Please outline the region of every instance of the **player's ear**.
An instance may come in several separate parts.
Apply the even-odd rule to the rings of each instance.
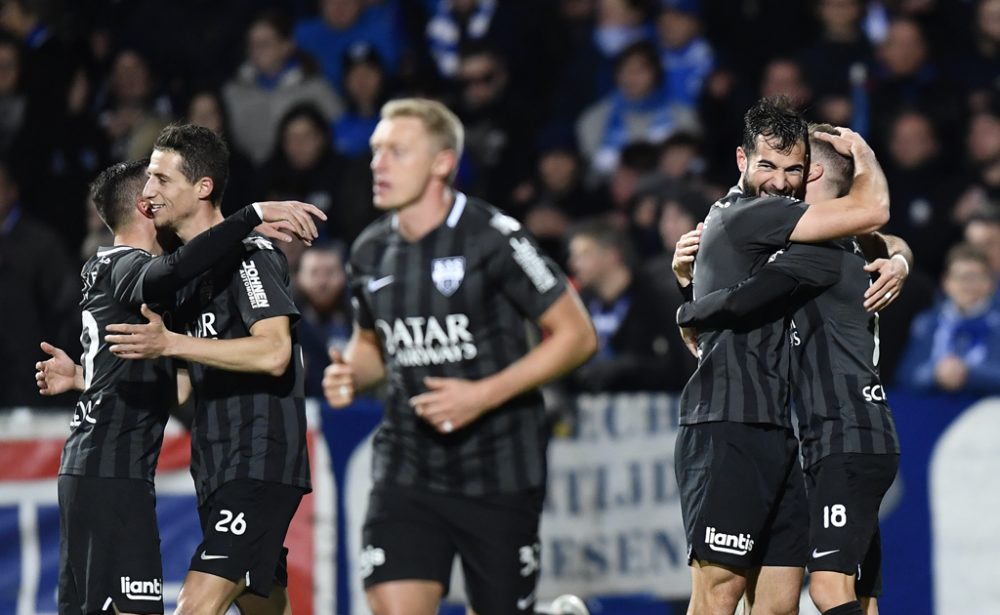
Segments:
[[[811,163],[809,174],[807,178],[807,184],[821,179],[825,171],[824,166],[820,163]]]
[[[141,215],[151,220],[153,217],[152,207],[150,201],[144,199],[140,199],[135,202],[135,207]]]
[[[738,168],[741,174],[746,172],[748,164],[748,158],[741,145],[736,148],[736,159]]]
[[[211,178],[206,176],[199,179],[196,185],[197,195],[200,200],[209,200],[213,194],[214,186],[214,182]]]
[[[434,176],[442,178],[447,183],[448,179],[458,164],[458,158],[456,152],[450,149],[445,149],[438,152],[435,156],[431,171]]]

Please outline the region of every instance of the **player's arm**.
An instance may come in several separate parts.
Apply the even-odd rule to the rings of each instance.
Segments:
[[[117,324],[107,326],[106,341],[111,345],[109,350],[117,356],[127,359],[147,359],[161,357],[169,357],[203,364],[214,368],[237,372],[259,373],[277,377],[283,375],[291,359],[292,342],[289,317],[285,315],[260,319],[250,325],[250,336],[232,339],[217,339],[199,338],[173,332],[165,327],[161,317],[144,304],[141,308],[142,315],[150,322],[139,325]]]
[[[854,163],[854,175],[851,190],[844,197],[812,204],[799,220],[789,239],[796,242],[818,242],[846,236],[874,232],[889,221],[889,193],[886,178],[871,148],[857,133],[845,128],[839,128],[840,136],[824,133],[816,133],[812,137],[829,142],[841,155],[852,156]]]
[[[373,329],[366,328],[355,322],[352,335],[342,354],[334,348],[330,350],[331,364],[325,368],[322,384],[325,399],[333,408],[345,407],[351,403],[356,392],[360,392],[375,386],[385,378],[385,367],[377,334]]]
[[[448,432],[465,426],[515,397],[560,377],[585,362],[597,350],[597,337],[589,316],[574,290],[567,286],[561,295],[538,319],[538,325],[546,334],[541,342],[521,358],[499,372],[477,381],[454,378],[424,378],[429,391],[413,397],[410,401],[416,413],[442,432]]]
[[[131,297],[115,297],[128,300],[137,305],[143,303],[171,303],[177,290],[237,250],[242,251],[242,241],[256,227],[269,236],[286,241],[293,239],[286,231],[308,242],[317,237],[317,229],[311,216],[326,220],[325,214],[313,205],[294,201],[253,203],[228,217],[222,222],[201,233],[173,253],[152,259],[146,263],[145,269],[141,274],[140,294],[129,293]]]
[[[732,329],[744,324],[758,314],[768,312],[770,308],[779,305],[785,305],[800,285],[795,279],[779,271],[765,269],[736,285],[717,290],[695,300],[685,302],[678,308],[676,316],[678,326],[697,330]]]
[[[686,301],[677,311],[677,321],[679,326],[698,330],[732,328],[754,324],[778,316],[786,311],[789,299],[798,292],[825,288],[837,282],[840,275],[839,267],[840,259],[839,249],[827,246],[796,244],[774,255],[762,269],[737,285],[715,291],[693,301]]]

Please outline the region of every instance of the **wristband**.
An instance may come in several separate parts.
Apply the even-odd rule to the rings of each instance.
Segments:
[[[907,277],[910,272],[910,266],[906,258],[901,254],[895,254],[890,258],[900,258],[904,264]]]

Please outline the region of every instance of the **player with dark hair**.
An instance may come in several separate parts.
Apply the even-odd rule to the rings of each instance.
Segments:
[[[104,331],[111,322],[141,322],[139,311],[143,303],[172,306],[177,289],[242,247],[243,238],[264,221],[274,222],[308,240],[317,234],[307,213],[323,214],[310,205],[287,203],[261,203],[248,206],[168,256],[161,256],[150,205],[141,195],[148,160],[115,164],[102,172],[91,186],[91,197],[100,215],[114,234],[114,247],[101,248],[83,267],[82,323],[83,366],[78,369],[64,352],[44,342],[41,347],[54,358],[36,364],[38,384],[42,394],[57,394],[75,387],[83,391],[71,422],[72,431],[64,446],[58,481],[61,530],[59,600],[60,613],[88,613],[113,610],[120,613],[163,613],[162,578],[153,479],[168,411],[178,401],[178,384],[173,364],[165,359],[131,363],[112,355]],[[288,237],[274,226],[268,231],[282,238]]]
[[[107,339],[115,356],[126,359],[171,358],[188,361],[196,406],[192,428],[192,468],[204,538],[194,554],[178,600],[177,613],[223,613],[235,600],[243,613],[279,613],[288,611],[285,533],[303,495],[310,490],[301,355],[292,322],[299,316],[292,300],[286,258],[267,238],[255,233],[244,240],[240,257],[213,267],[180,292],[173,322],[186,326],[191,336],[167,331],[160,316],[144,307],[142,312],[149,324],[109,324]],[[190,124],[165,127],[155,143],[143,192],[157,228],[173,230],[184,243],[223,221],[220,206],[227,178],[228,151],[224,142],[211,130]]]
[[[353,246],[350,269],[355,315],[354,331],[343,357],[334,351],[323,381],[327,401],[336,408],[351,403],[354,393],[386,379],[390,387],[383,420],[374,438],[374,482],[363,532],[362,573],[369,603],[376,614],[433,615],[446,594],[456,553],[462,561],[471,610],[480,615],[532,613],[539,567],[538,527],[545,490],[547,432],[540,386],[583,363],[596,349],[596,334],[578,298],[554,263],[540,254],[532,237],[514,220],[487,203],[471,198],[451,188],[461,152],[463,129],[458,117],[438,102],[404,98],[385,105],[372,139],[375,206],[387,213],[364,231]],[[532,322],[548,334],[532,349],[526,323]]]
[[[678,309],[678,324],[702,331],[743,325],[770,309],[801,304],[792,319],[791,395],[799,417],[799,433],[810,511],[810,593],[820,612],[841,615],[877,613],[876,599],[881,585],[878,509],[883,496],[895,478],[899,449],[898,439],[879,376],[878,312],[897,297],[913,260],[907,244],[897,237],[876,234],[857,238],[846,238],[823,244],[795,247],[835,264],[840,273],[833,285],[802,297],[796,273],[779,257],[739,285],[716,291]],[[823,141],[814,140],[812,172],[805,196],[815,200],[835,199],[849,193],[854,163]],[[828,125],[813,125],[810,132],[840,134]],[[868,265],[865,252],[880,256]],[[870,273],[879,275],[873,282]]]
[[[749,584],[759,594],[769,594],[780,609],[794,610],[807,553],[808,513],[789,407],[789,357],[786,315],[766,314],[758,321],[698,335],[699,366],[680,397],[680,421],[675,464],[692,564],[692,614],[732,613]],[[739,283],[771,260],[786,265],[800,287],[822,288],[835,282],[840,270],[791,242],[815,242],[878,229],[887,220],[889,200],[885,179],[869,146],[854,133],[816,135],[855,161],[854,184],[846,195],[807,206],[802,201],[809,165],[808,125],[786,100],[764,98],[746,113],[743,143],[736,151],[741,182],[712,207],[701,232],[701,244],[692,276],[692,251],[677,249],[674,264],[679,282],[700,297]]]

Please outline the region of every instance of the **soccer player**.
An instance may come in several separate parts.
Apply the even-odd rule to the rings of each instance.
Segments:
[[[185,283],[234,252],[241,250],[244,237],[264,221],[277,222],[308,240],[317,235],[307,212],[323,215],[311,205],[287,203],[260,203],[243,209],[168,256],[162,256],[149,203],[141,198],[147,161],[118,163],[103,171],[91,186],[91,195],[99,214],[114,234],[114,246],[101,248],[83,267],[82,333],[83,365],[78,371],[65,353],[45,343],[41,346],[55,358],[37,364],[37,381],[42,394],[57,394],[75,387],[83,391],[71,421],[71,433],[65,444],[59,470],[60,548],[59,612],[63,614],[107,612],[132,613],[163,613],[162,578],[153,478],[169,409],[178,399],[178,385],[173,366],[167,359],[129,363],[112,355],[102,332],[108,324],[121,321],[139,322],[142,303],[173,304],[174,293]]]
[[[116,356],[128,359],[168,357],[188,361],[195,398],[195,412],[192,430],[192,468],[204,537],[192,559],[178,601],[177,614],[223,613],[235,601],[243,613],[288,613],[285,533],[302,497],[310,488],[305,435],[306,425],[301,354],[293,325],[298,313],[292,301],[287,263],[282,252],[263,236],[255,234],[244,240],[242,258],[214,267],[180,292],[174,322],[187,324],[191,336],[167,331],[160,316],[144,308],[149,324],[109,324],[107,340]],[[154,144],[142,197],[148,200],[156,227],[173,230],[184,243],[223,220],[219,208],[228,173],[228,152],[223,141],[208,129],[191,125],[165,127]]]
[[[596,350],[596,335],[583,306],[554,263],[543,256],[520,224],[489,204],[466,196],[451,187],[462,148],[463,129],[458,117],[438,102],[405,98],[386,104],[371,139],[375,206],[388,213],[368,227],[354,244],[350,263],[355,319],[353,335],[342,357],[334,351],[323,381],[327,401],[336,408],[350,404],[354,394],[386,378],[389,389],[384,418],[374,438],[374,482],[363,532],[362,573],[369,603],[376,614],[433,615],[447,591],[455,553],[462,561],[471,611],[483,615],[533,612],[539,564],[538,526],[545,490],[547,432],[539,386],[582,364]],[[547,334],[534,348],[525,321],[533,321]]]
[[[806,557],[808,521],[804,488],[788,403],[788,338],[784,314],[775,314],[761,324],[708,332],[698,337],[699,366],[680,397],[680,421],[675,464],[692,566],[691,614],[731,614],[747,587],[747,577],[761,567],[755,586],[758,593],[780,593],[774,603],[794,610]],[[854,132],[818,136],[855,161],[852,189],[843,197],[807,206],[801,202],[809,163],[809,139],[805,120],[783,99],[762,99],[746,113],[742,145],[736,150],[741,182],[712,207],[704,223],[693,279],[675,270],[682,285],[691,285],[697,297],[737,284],[773,258],[796,263],[801,285],[821,288],[834,282],[839,271],[788,242],[812,242],[876,230],[887,221],[889,200],[885,178],[869,146]]]
[[[862,240],[889,256],[867,264],[860,243],[852,237],[800,248],[814,252],[818,258],[834,262],[839,272],[837,282],[806,302],[792,317],[792,396],[797,412],[810,515],[810,594],[818,609],[826,615],[876,614],[881,582],[878,510],[882,499],[897,474],[899,442],[879,376],[878,312],[896,298],[912,263],[912,252],[900,238],[877,235]],[[698,329],[735,327],[770,306],[796,305],[797,275],[780,256],[738,286],[716,291],[678,309],[678,324]],[[851,159],[837,153],[827,142],[812,140],[812,170],[806,192],[807,200],[820,201],[842,197],[850,188],[853,171]],[[839,134],[829,125],[810,126],[810,132]],[[879,280],[872,282],[869,272],[879,272]]]

